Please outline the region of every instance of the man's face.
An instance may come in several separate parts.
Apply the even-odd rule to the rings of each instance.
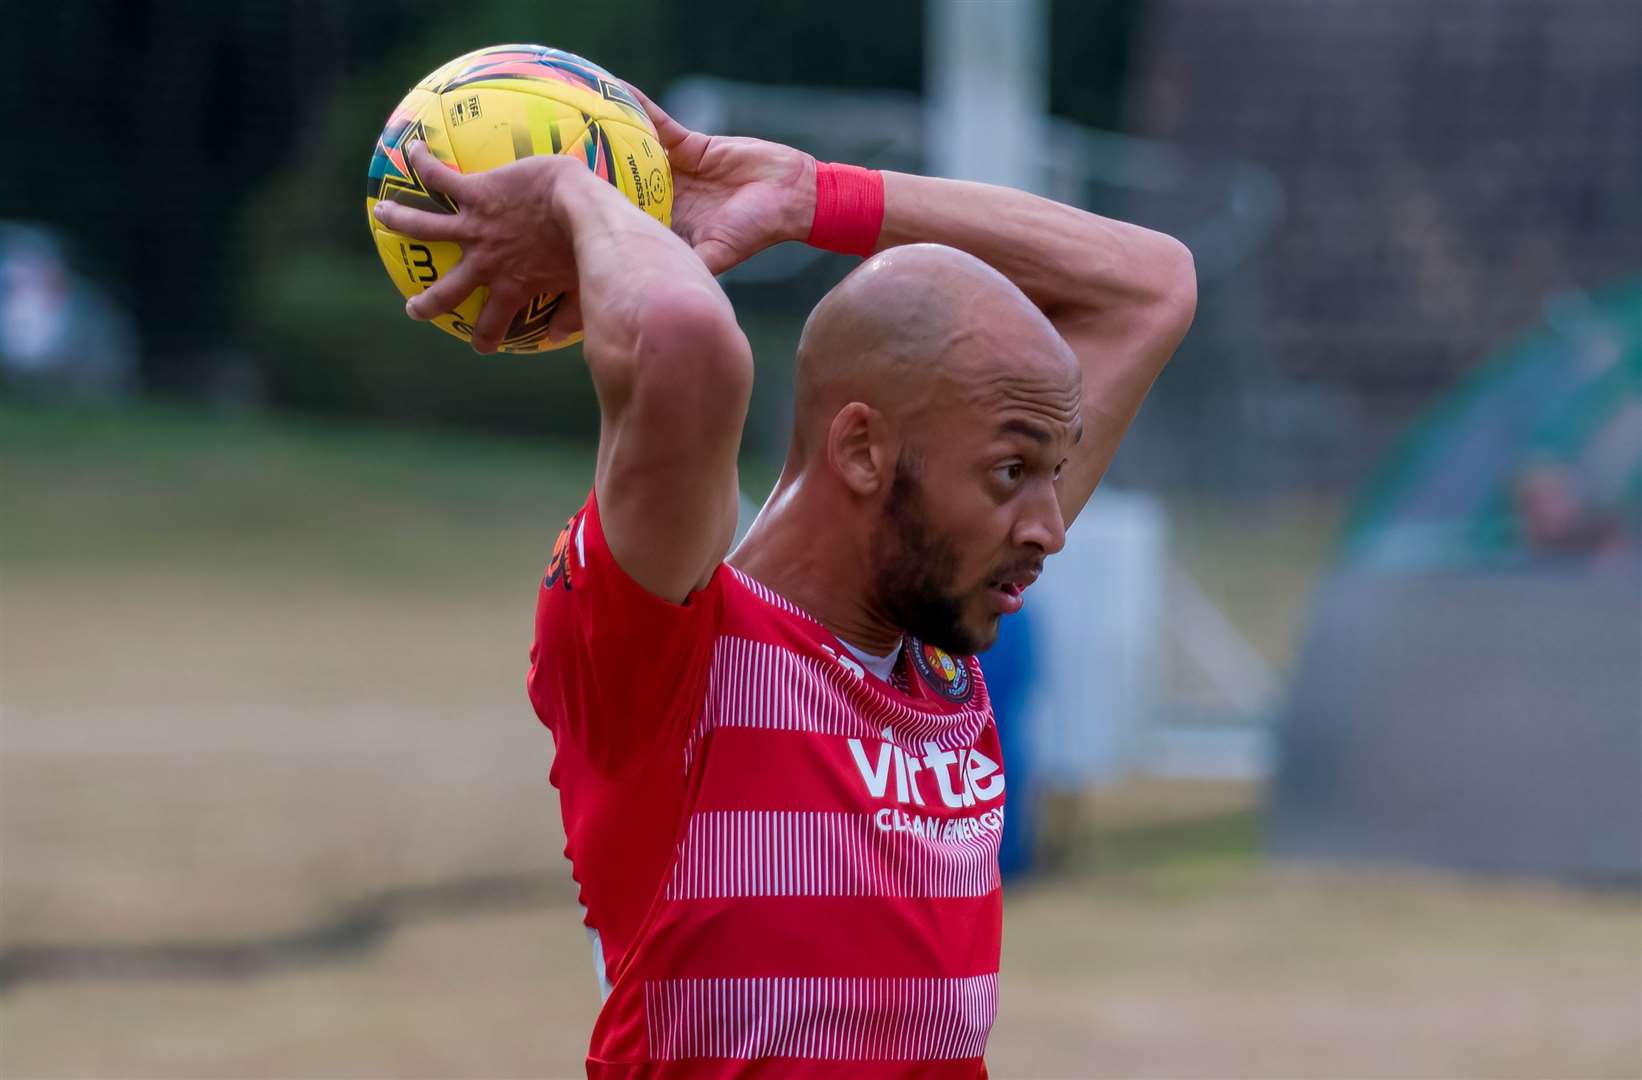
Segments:
[[[904,451],[897,461],[893,482],[873,539],[877,596],[895,623],[921,640],[955,654],[973,654],[989,648],[997,638],[1001,618],[1020,609],[1022,591],[1038,574],[1046,557],[1062,548],[1065,534],[1054,484],[1077,433],[1075,404],[1072,410],[1046,416],[1042,410],[1005,409],[979,443],[974,416],[964,417],[927,452]]]

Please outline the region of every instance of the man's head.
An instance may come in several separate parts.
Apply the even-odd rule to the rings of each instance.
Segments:
[[[1081,378],[1075,356],[1044,315],[1005,277],[970,255],[934,244],[894,248],[867,261],[824,298],[807,322],[798,352],[795,432],[788,469],[823,482],[845,519],[836,523],[857,547],[867,603],[894,625],[952,653],[980,652],[995,641],[1000,616],[1019,607],[1019,592],[1065,540],[1055,479],[1081,433]]]

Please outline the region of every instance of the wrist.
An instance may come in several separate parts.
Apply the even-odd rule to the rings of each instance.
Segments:
[[[866,257],[875,251],[883,227],[885,208],[884,180],[880,172],[856,166],[838,163],[815,163],[812,219],[804,242],[824,250]]]
[[[630,218],[649,218],[616,185],[598,176],[579,158],[563,153],[555,155],[543,155],[539,158],[549,164],[542,186],[545,193],[545,208],[566,235],[573,235],[582,228],[599,229],[613,227]]]
[[[799,165],[792,181],[785,186],[788,195],[780,216],[776,241],[806,242],[812,226],[816,205],[817,176],[819,164],[813,156],[801,151],[794,151],[798,155]]]

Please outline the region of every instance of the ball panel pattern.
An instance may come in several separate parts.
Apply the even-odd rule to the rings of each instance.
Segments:
[[[428,189],[403,154],[410,141],[421,138],[436,158],[466,173],[488,170],[533,154],[572,154],[661,223],[671,223],[672,179],[653,126],[637,101],[607,70],[572,54],[539,46],[508,45],[479,50],[447,63],[419,82],[391,113],[375,148],[368,173],[366,208],[378,253],[394,285],[409,299],[452,270],[461,256],[459,244],[422,241],[382,228],[370,214],[377,201],[384,198],[431,212],[455,213],[451,200]],[[571,345],[580,335],[550,345],[546,336],[562,297],[542,295],[514,317],[501,346],[503,352],[528,353]],[[481,286],[451,312],[432,320],[440,329],[468,341],[489,291]]]

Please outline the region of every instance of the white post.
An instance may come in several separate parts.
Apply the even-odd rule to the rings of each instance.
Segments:
[[[1162,506],[1152,495],[1103,488],[1078,518],[1064,549],[1046,561],[1041,579],[1026,593],[1026,610],[1013,618],[1030,617],[1033,662],[1027,726],[1033,741],[1038,781],[1048,790],[1074,790],[1119,778],[1138,764],[1145,729],[1162,707],[1167,564],[1167,519]]]
[[[928,167],[935,175],[1000,184],[1037,192],[1043,192],[1048,84],[1047,0],[926,0],[925,15],[927,120],[925,134]]]

